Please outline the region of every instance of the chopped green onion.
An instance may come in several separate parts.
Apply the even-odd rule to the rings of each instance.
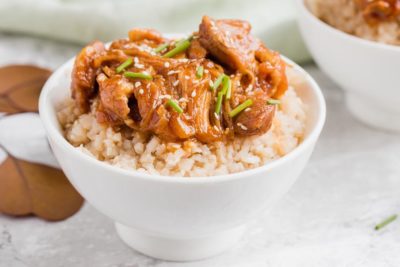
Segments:
[[[177,112],[180,114],[183,113],[183,109],[181,108],[177,102],[171,99],[168,99],[167,104],[171,107]]]
[[[272,105],[277,105],[281,104],[281,101],[276,99],[268,99],[267,102],[267,104]]]
[[[150,80],[153,78],[150,74],[145,73],[129,72],[125,72],[124,75],[125,77],[130,78],[138,78]]]
[[[226,99],[229,100],[231,97],[232,90],[231,86],[231,82],[229,78],[227,82],[228,86],[226,95]]]
[[[397,214],[393,215],[389,217],[380,223],[375,226],[375,230],[379,230],[381,229],[392,222],[397,219],[397,215],[395,215]]]
[[[202,66],[198,66],[196,72],[196,76],[198,79],[202,78],[204,70],[204,67]]]
[[[234,117],[244,110],[249,107],[253,104],[253,101],[250,99],[248,99],[242,103],[232,110],[229,114],[229,115],[231,118]]]
[[[223,84],[223,86],[222,91],[225,96],[226,94],[226,98],[228,101],[231,97],[231,82],[229,76],[227,76],[225,75],[222,82]]]
[[[121,72],[131,65],[133,62],[132,58],[129,58],[120,65],[116,68],[116,73],[120,73]]]
[[[223,96],[224,96],[222,91],[221,90],[218,94],[217,99],[215,110],[216,115],[217,114],[220,114],[222,105]]]
[[[215,81],[211,89],[214,91],[219,87],[222,81],[225,76],[225,74],[220,74],[222,75],[219,75],[217,79]]]
[[[186,39],[182,41],[180,41],[178,42],[173,49],[164,54],[163,57],[168,58],[174,57],[176,55],[180,53],[186,51],[184,50],[188,49],[191,43],[191,41],[190,39]]]
[[[161,45],[154,49],[155,54],[156,53],[159,53],[165,49],[169,46],[169,43],[165,43]]]

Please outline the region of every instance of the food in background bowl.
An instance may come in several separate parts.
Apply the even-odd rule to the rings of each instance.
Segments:
[[[271,50],[250,34],[251,24],[240,20],[214,20],[206,16],[202,20],[198,30],[188,37],[180,40],[169,39],[154,30],[144,29],[134,29],[129,32],[129,38],[114,41],[107,47],[97,40],[84,48],[76,58],[72,74],[71,90],[73,99],[66,100],[59,108],[58,117],[68,141],[76,147],[100,160],[122,168],[169,176],[210,176],[237,172],[261,166],[290,152],[302,141],[305,127],[305,106],[295,92],[296,83],[303,82],[294,76],[278,53]]]
[[[338,29],[365,39],[388,44],[396,45],[400,45],[400,0],[307,0],[308,7],[316,16],[325,22]]]

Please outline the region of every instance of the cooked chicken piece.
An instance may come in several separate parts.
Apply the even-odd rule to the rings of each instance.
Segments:
[[[129,109],[128,102],[129,98],[133,93],[134,88],[133,84],[121,75],[115,75],[109,78],[104,74],[102,73],[97,76],[97,81],[99,85],[99,94],[102,106],[102,112],[107,113],[112,120],[112,124],[121,124],[125,121],[129,119],[130,107]]]
[[[286,91],[288,87],[288,83],[286,73],[286,65],[277,52],[271,51],[263,46],[261,46],[259,50],[256,52],[256,56],[260,62],[257,75],[260,86],[268,95],[274,98],[280,98]]]
[[[285,70],[285,63],[280,57],[278,53],[271,51],[264,46],[261,42],[250,35],[251,26],[246,22],[238,20],[213,20],[205,15],[200,25],[199,36],[200,43],[213,55],[233,71],[237,71],[236,76],[240,76],[240,87],[233,86],[233,96],[230,102],[231,105],[224,109],[231,109],[247,99],[253,99],[253,104],[249,112],[243,112],[238,116],[227,123],[227,125],[233,125],[234,131],[239,134],[246,135],[262,134],[270,128],[272,120],[274,116],[275,107],[265,104],[270,97],[280,98],[287,89],[288,85]]]
[[[214,20],[207,16],[204,16],[199,27],[199,40],[202,46],[206,48],[210,53],[223,63],[225,66],[234,70],[244,71],[249,69],[254,71],[256,67],[256,63],[254,54],[260,44],[250,35],[251,27],[249,23],[241,20],[232,20],[228,19],[224,20]]]
[[[275,112],[276,106],[267,104],[268,97],[267,97],[261,92],[254,94],[251,98],[254,104],[234,118],[234,125],[233,123],[235,133],[242,135],[259,135],[265,133],[271,127]]]
[[[214,20],[205,15],[199,27],[199,41],[210,53],[234,71],[237,71],[248,74],[253,83],[254,75],[261,79],[260,83],[263,87],[266,93],[273,97],[279,97],[287,90],[287,80],[285,70],[285,63],[280,57],[278,53],[269,50],[257,39],[250,34],[251,27],[249,23],[241,20]],[[264,66],[259,66],[264,62]]]
[[[96,83],[95,85],[96,76],[98,73],[98,68],[93,66],[94,61],[105,49],[103,43],[99,41],[94,41],[83,49],[78,55],[75,60],[75,61],[71,76],[72,81],[71,83],[72,97],[77,101],[78,105],[82,112],[85,112],[89,110],[89,99],[95,95],[96,91]]]
[[[187,55],[189,59],[198,59],[205,58],[207,53],[207,51],[200,43],[197,39],[194,39],[191,43],[190,47],[188,48]]]
[[[164,41],[164,39],[159,32],[153,29],[146,29],[140,28],[136,28],[128,32],[129,40],[135,42],[145,40],[151,40],[160,43]]]

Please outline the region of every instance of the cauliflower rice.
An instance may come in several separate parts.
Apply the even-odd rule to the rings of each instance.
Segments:
[[[262,136],[238,137],[228,143],[218,142],[210,144],[205,144],[192,140],[179,143],[166,142],[155,136],[150,136],[128,129],[122,129],[118,131],[109,126],[97,123],[93,103],[91,113],[81,114],[72,99],[68,99],[59,107],[58,118],[63,128],[66,139],[79,150],[95,158],[120,168],[154,174],[170,176],[183,176],[187,177],[220,175],[238,172],[258,167],[266,164],[285,155],[297,147],[302,140],[304,135],[306,117],[305,106],[294,90],[295,85],[291,84],[282,99],[278,110],[275,115],[271,129]]]
[[[312,13],[326,23],[342,31],[368,40],[395,45],[400,45],[400,17],[393,21],[382,22],[375,26],[371,26],[366,23],[360,11],[358,11],[353,0],[306,0],[309,8]]]

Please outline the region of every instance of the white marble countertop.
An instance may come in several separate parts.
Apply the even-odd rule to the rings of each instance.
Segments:
[[[65,221],[54,223],[49,223],[33,217],[18,219],[0,215],[0,267],[41,266],[47,267],[72,266],[166,267],[177,266],[199,267],[226,266],[232,267],[245,266],[257,267],[262,266],[284,267],[299,266],[311,267],[318,266],[348,266],[379,267],[400,266],[400,221],[396,221],[380,231],[374,231],[374,225],[390,215],[400,212],[400,135],[386,133],[367,127],[351,117],[343,105],[343,92],[314,65],[304,66],[319,83],[327,100],[328,112],[326,125],[312,158],[302,175],[290,191],[269,214],[261,214],[259,219],[251,223],[248,231],[242,241],[225,254],[203,261],[188,263],[165,262],[149,258],[130,249],[120,241],[110,220],[87,204],[73,217]],[[78,47],[45,40],[2,34],[0,38],[0,65],[15,63],[31,63],[46,67],[55,68],[78,51]]]

